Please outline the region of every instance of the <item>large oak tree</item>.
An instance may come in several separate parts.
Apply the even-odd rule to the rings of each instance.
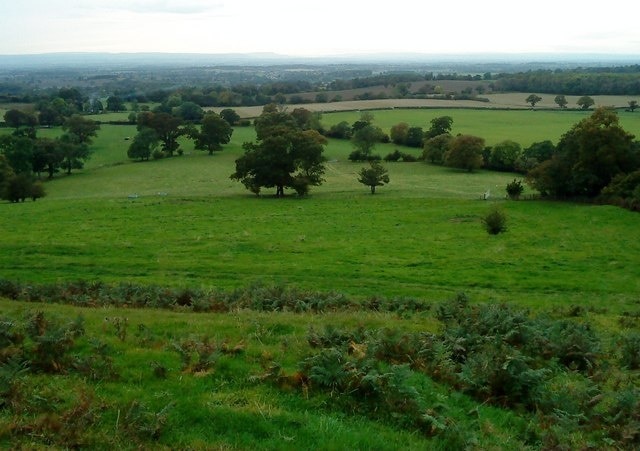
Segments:
[[[302,130],[291,115],[267,106],[256,122],[257,142],[246,142],[243,146],[245,154],[236,160],[236,170],[230,177],[241,182],[248,189],[256,194],[260,194],[261,188],[276,188],[276,197],[283,197],[285,188],[292,188],[300,195],[306,195],[310,187],[322,184],[325,169],[323,153],[327,140],[315,130]]]

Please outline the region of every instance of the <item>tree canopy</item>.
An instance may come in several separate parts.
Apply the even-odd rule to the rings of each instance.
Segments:
[[[359,175],[358,182],[370,187],[371,194],[375,194],[376,187],[381,186],[389,182],[388,170],[382,166],[378,161],[370,161],[370,168],[362,168],[357,175]]]
[[[260,117],[256,119],[257,142],[247,142],[243,144],[244,155],[236,160],[236,170],[229,178],[239,181],[248,189],[258,195],[262,188],[276,188],[276,197],[283,197],[285,188],[292,188],[301,196],[307,194],[310,186],[316,186],[322,183],[325,169],[323,153],[327,140],[315,130],[302,130],[291,114],[271,108],[265,108]]]
[[[138,132],[145,127],[154,130],[158,138],[162,144],[162,150],[170,156],[179,149],[178,138],[189,131],[182,126],[182,119],[174,116],[168,113],[160,112],[156,113],[150,112],[143,112],[138,115]]]
[[[535,107],[536,104],[542,100],[542,97],[539,96],[535,94],[531,94],[524,100],[532,106],[530,107]]]
[[[607,186],[616,175],[632,172],[640,168],[640,150],[633,140],[634,136],[621,127],[617,114],[613,110],[601,107],[595,110],[590,117],[583,119],[562,136],[552,157],[531,170],[528,175],[528,183],[544,194],[562,197],[570,196],[596,197]]]
[[[484,148],[485,139],[479,137],[470,135],[460,135],[453,138],[449,144],[448,149],[444,158],[444,163],[446,166],[463,169],[469,172],[482,167],[483,161],[482,152]]]
[[[210,156],[215,151],[222,150],[222,144],[226,144],[230,141],[233,131],[229,123],[219,115],[213,112],[209,112],[203,118],[201,127],[199,131],[192,132],[192,137],[195,142],[195,148],[201,150],[207,150]]]
[[[453,122],[453,118],[449,116],[442,116],[434,118],[430,122],[430,129],[426,132],[424,138],[429,139],[444,134],[450,134],[452,127]]]

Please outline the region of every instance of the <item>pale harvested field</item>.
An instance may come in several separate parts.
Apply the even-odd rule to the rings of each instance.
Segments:
[[[490,94],[482,95],[490,101],[483,102],[468,100],[409,99],[353,100],[349,101],[322,103],[293,104],[284,106],[290,111],[299,107],[313,111],[324,112],[402,108],[465,108],[510,109],[528,109],[532,107],[524,101],[529,93],[506,93],[504,94]],[[591,96],[598,106],[610,106],[618,108],[628,107],[628,100],[640,100],[637,96]],[[236,107],[232,108],[243,118],[251,118],[259,116],[262,110],[263,106],[254,106],[250,107]],[[558,109],[554,102],[555,94],[537,94],[543,99],[536,105],[536,109]],[[577,101],[581,96],[566,96],[568,103],[568,108],[577,108]],[[218,112],[225,108],[219,107],[207,109]]]

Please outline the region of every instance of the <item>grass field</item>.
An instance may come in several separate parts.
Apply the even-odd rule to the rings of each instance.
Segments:
[[[0,259],[5,277],[39,281],[85,279],[124,280],[158,284],[236,287],[258,280],[288,283],[325,290],[340,290],[356,295],[415,296],[440,299],[465,290],[483,299],[515,300],[530,306],[581,303],[595,305],[606,301],[611,308],[623,309],[636,300],[640,271],[634,261],[639,249],[635,237],[638,215],[617,208],[547,202],[505,202],[504,186],[516,175],[483,171],[471,174],[420,163],[389,163],[391,182],[372,197],[356,178],[361,165],[345,159],[352,148],[347,141],[331,141],[325,153],[328,159],[325,185],[313,189],[309,199],[255,197],[229,178],[243,142],[254,139],[252,128],[236,128],[231,144],[211,157],[184,142],[185,156],[142,163],[126,160],[127,137],[136,133],[133,126],[103,126],[85,169],[68,177],[60,176],[45,184],[49,195],[42,202],[0,206],[8,213],[1,216]],[[548,118],[561,133],[555,114],[581,118],[580,113],[408,111],[405,121],[426,123],[432,114],[453,114],[455,127],[485,119],[487,140],[497,140],[499,125],[511,117],[511,131],[527,129],[529,141],[544,139],[540,127],[526,127],[528,117]],[[480,218],[492,205],[502,206],[509,218],[509,233],[491,238],[481,229]],[[374,112],[375,120],[383,126],[403,119],[402,111]],[[358,113],[325,114],[324,122],[355,119]],[[397,146],[379,145],[375,151],[384,155]],[[487,190],[493,194],[488,203],[479,199]]]
[[[72,336],[49,325],[83,316],[84,332],[52,366],[53,374],[12,367],[3,360],[0,375],[12,384],[0,387],[0,447],[76,447],[226,449],[539,449],[561,444],[568,448],[614,446],[625,442],[607,422],[609,436],[599,432],[622,387],[637,387],[638,371],[623,369],[621,340],[640,326],[639,215],[616,207],[532,200],[505,201],[504,186],[518,175],[485,171],[468,173],[422,163],[387,163],[391,181],[373,196],[356,179],[362,164],[349,162],[350,143],[332,140],[327,147],[326,182],[304,199],[252,195],[230,177],[243,142],[255,139],[252,127],[236,128],[231,143],[211,157],[183,141],[184,156],[141,163],[128,160],[125,153],[136,127],[103,125],[93,146],[94,153],[83,170],[46,182],[47,198],[20,204],[0,203],[0,279],[23,283],[22,295],[32,290],[55,295],[54,287],[73,281],[105,282],[115,287],[138,287],[232,293],[258,286],[244,297],[266,302],[277,299],[279,287],[311,293],[342,293],[361,302],[406,303],[408,298],[424,300],[428,308],[415,312],[331,311],[320,313],[267,312],[237,307],[226,313],[194,313],[194,305],[173,305],[173,311],[124,309],[125,298],[98,307],[90,297],[79,296],[77,303],[95,308],[0,300],[2,340],[27,340],[22,347],[4,345],[7,354],[28,353],[35,369],[40,345]],[[437,310],[463,291],[474,305],[504,303],[585,328],[573,330],[564,322],[551,331],[569,327],[579,353],[597,349],[594,366],[585,371],[559,366],[558,358],[524,376],[525,381],[546,377],[540,409],[506,408],[498,398],[474,391],[469,375],[445,359],[432,375],[423,368],[438,355],[427,358],[419,365],[406,357],[413,339],[393,333],[425,337],[446,332]],[[375,122],[385,129],[400,121],[427,127],[431,117],[448,114],[454,118],[454,132],[478,134],[492,144],[507,137],[523,144],[558,137],[585,114],[576,112],[424,110],[374,111]],[[368,404],[334,382],[324,392],[297,382],[305,360],[326,352],[313,345],[314,334],[338,340],[345,331],[363,336],[350,341],[339,365],[364,365],[368,379],[388,381],[381,389],[420,400],[421,416],[410,423],[409,404]],[[498,363],[477,361],[479,375],[523,363],[534,365],[516,349],[502,356],[502,347],[514,337],[495,338],[501,323],[481,338]],[[508,232],[492,237],[483,230],[480,219],[492,207],[501,207],[508,217]],[[358,112],[324,114],[324,124],[357,120]],[[24,339],[39,326],[52,328],[51,338]],[[623,125],[630,131],[638,130],[637,115],[623,114]],[[386,345],[390,361],[367,360],[357,355],[380,356]],[[532,331],[518,322],[515,337],[526,336]],[[397,146],[378,145],[374,151],[384,156]],[[407,379],[392,380],[393,371],[405,371]],[[61,130],[39,130],[40,136],[56,136]],[[589,342],[592,331],[599,333],[597,346]],[[497,381],[497,391],[511,379]],[[344,367],[329,367],[330,375]],[[491,314],[504,314],[504,306]]]

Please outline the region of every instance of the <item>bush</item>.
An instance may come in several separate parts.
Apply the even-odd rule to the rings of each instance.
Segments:
[[[519,198],[522,193],[524,189],[523,185],[521,180],[517,180],[514,178],[513,182],[508,183],[506,187],[506,191],[510,199],[515,200],[519,199]]]
[[[640,369],[640,333],[634,332],[623,337],[620,344],[621,356],[621,365],[631,370],[635,370]]]
[[[507,227],[506,225],[507,219],[505,213],[498,209],[499,208],[495,208],[490,211],[482,218],[482,222],[486,230],[489,234],[496,235],[507,231]]]
[[[404,152],[400,152],[397,148],[395,151],[388,154],[384,157],[384,161],[391,162],[403,161],[404,162],[413,162],[418,161],[416,157],[410,154]]]
[[[377,161],[382,160],[380,156],[376,154],[371,155],[364,152],[360,150],[354,150],[349,154],[348,159],[351,161]]]

